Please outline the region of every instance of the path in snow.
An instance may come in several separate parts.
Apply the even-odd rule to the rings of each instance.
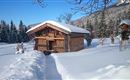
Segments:
[[[48,80],[62,80],[61,76],[58,72],[56,65],[56,63],[53,57],[54,56],[49,55],[48,57],[47,55],[45,61],[46,59],[46,63],[45,67],[46,65],[45,72],[45,79]]]

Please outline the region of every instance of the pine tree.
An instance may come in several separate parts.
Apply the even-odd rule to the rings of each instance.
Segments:
[[[25,42],[29,41],[29,38],[26,32],[27,31],[27,27],[23,24],[22,19],[19,24],[18,37],[19,42]]]
[[[24,26],[22,20],[20,20],[19,27],[19,31],[18,29],[19,33],[18,34],[19,38],[19,42],[23,42],[24,40],[24,36],[23,38],[24,34]]]
[[[7,23],[3,20],[1,20],[0,23],[0,42],[14,43],[19,42],[25,42],[29,41],[29,38],[26,32],[28,29],[25,25],[24,26],[22,21],[20,21],[19,28],[18,30],[15,25],[11,19],[10,26],[9,24],[5,24]]]
[[[128,9],[127,16],[126,14],[127,19],[130,19],[130,5]]]
[[[106,29],[105,16],[105,12],[103,10],[101,13],[99,25],[98,32],[98,36],[101,37],[106,37]]]
[[[15,25],[11,19],[10,28],[10,41],[8,42],[13,43],[17,42],[17,30]]]
[[[25,28],[25,33],[24,31],[25,35],[25,38],[24,36],[25,42],[29,41],[29,37],[27,33],[26,32],[28,29],[26,25]]]
[[[1,41],[1,30],[2,32],[1,26],[1,22],[0,25],[0,43]]]
[[[6,30],[7,34],[7,41],[9,44],[10,38],[10,27],[8,23],[6,27],[7,31]]]
[[[1,42],[7,42],[8,41],[8,37],[7,26],[5,21],[1,20],[1,31],[0,32]]]

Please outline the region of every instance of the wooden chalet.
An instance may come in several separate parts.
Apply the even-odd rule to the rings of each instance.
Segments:
[[[60,52],[64,52],[77,51],[83,49],[84,45],[84,34],[89,34],[89,31],[86,30],[78,27],[67,24],[64,24],[53,21],[46,21],[44,22],[39,24],[33,27],[27,31],[28,35],[32,36],[33,38],[34,36],[35,41],[35,45],[34,49],[40,51],[46,51],[50,50],[48,51]]]

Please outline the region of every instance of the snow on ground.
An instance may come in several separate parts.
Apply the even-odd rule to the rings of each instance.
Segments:
[[[5,57],[4,58],[6,59],[2,61],[7,62],[9,61],[10,63],[9,65],[9,63],[5,65],[4,66],[4,71],[2,71],[0,76],[0,80],[43,80],[44,78],[44,76],[45,72],[44,74],[45,69],[44,71],[45,67],[45,57],[43,53],[36,51],[32,50],[32,48],[29,46],[26,47],[28,48],[30,47],[30,49],[26,50],[24,54],[20,54],[16,55],[15,52],[14,46],[17,44],[12,44],[11,46],[9,45],[5,47],[8,48],[8,49],[10,53],[7,53],[4,55],[4,52],[8,51],[3,49],[0,49],[4,51],[2,51],[1,51],[3,55],[2,57],[4,56],[7,56],[7,58]],[[12,57],[7,55],[13,55],[13,60]],[[13,61],[10,62],[10,60],[11,60]],[[1,65],[2,60],[0,63]]]
[[[45,63],[46,68],[45,66],[45,72],[44,70],[45,74],[45,78],[43,79],[50,80],[62,80],[62,78],[61,74],[60,74],[58,69],[59,69],[57,66],[56,62],[53,56],[49,55],[51,56],[46,56],[46,62],[45,60],[46,65]],[[60,67],[61,69],[61,66]]]
[[[86,49],[76,52],[72,52],[64,54],[53,54],[54,58],[56,59],[58,64],[57,63],[57,67],[59,64],[64,68],[65,72],[63,70],[59,73],[65,74],[63,75],[61,76],[66,76],[63,80],[69,79],[67,80],[73,79],[71,80],[79,79],[88,80],[88,79],[92,80],[109,79],[130,79],[130,47],[130,45],[128,49],[123,51],[119,51],[119,45],[118,43],[117,45],[118,39],[114,45],[112,45],[108,42],[111,40],[107,39],[104,45],[104,46],[99,45],[93,48]],[[98,41],[99,40],[95,40],[94,42]],[[95,46],[95,43],[94,44]]]
[[[41,52],[35,51],[32,49],[33,44],[29,43],[23,44],[26,46],[26,50],[24,54],[15,54],[15,48],[16,44],[6,44],[0,45],[0,65],[3,65],[1,66],[0,67],[0,80],[91,80],[110,79],[130,79],[130,44],[127,50],[119,51],[119,41],[117,40],[116,39],[115,44],[110,44],[110,39],[105,39],[104,45],[102,46],[98,44],[99,40],[100,39],[94,39],[92,43],[93,43],[91,47],[81,50],[82,51],[64,53],[58,54],[52,54],[48,56],[43,56],[45,55]]]
[[[0,46],[0,72],[1,72],[5,69],[5,65],[7,65],[13,62],[14,61],[16,60],[14,59],[20,55],[15,55],[15,46],[14,48],[15,44],[3,44],[1,45]]]
[[[15,54],[15,48],[16,44],[13,44],[9,45],[9,44],[4,46],[0,46],[2,47],[0,51],[3,53],[0,53],[0,54],[4,54],[2,55],[4,56],[0,56],[0,57],[4,57],[4,60],[3,61],[8,62],[7,64],[3,64],[3,66],[1,66],[5,69],[4,70],[0,72],[0,80],[46,80],[44,79],[49,80],[62,80],[61,77],[61,76],[58,72],[56,64],[54,58],[52,56],[48,56],[44,57],[46,56],[41,52],[36,51],[32,50],[32,45],[31,43],[27,43],[23,45],[26,46],[26,49],[24,54]],[[13,58],[9,56],[10,54],[13,55]],[[7,53],[8,51],[5,49],[9,49],[9,53]],[[0,64],[2,64],[2,60],[1,62],[0,60]],[[7,55],[3,55],[5,54],[7,54]],[[9,63],[8,61],[9,59]]]

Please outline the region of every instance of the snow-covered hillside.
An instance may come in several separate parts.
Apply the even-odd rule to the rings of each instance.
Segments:
[[[3,65],[1,66],[0,67],[0,80],[83,80],[91,80],[110,79],[130,79],[130,44],[127,50],[120,51],[119,48],[118,40],[116,40],[116,42],[114,45],[110,44],[110,39],[106,39],[104,45],[102,46],[98,45],[99,40],[98,39],[94,39],[96,40],[93,40],[93,44],[91,48],[87,48],[80,51],[75,52],[71,52],[58,54],[52,54],[48,56],[44,56],[44,55],[42,52],[34,51],[32,48],[33,45],[29,43],[23,44],[26,46],[26,50],[24,54],[15,54],[15,48],[16,44],[6,44],[0,45],[0,65]]]

